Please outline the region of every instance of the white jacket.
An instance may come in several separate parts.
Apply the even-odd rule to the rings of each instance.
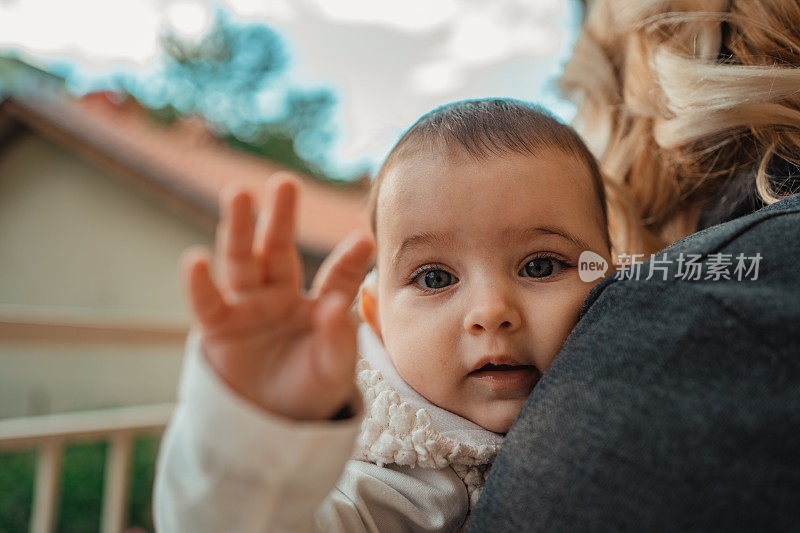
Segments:
[[[239,397],[218,378],[200,352],[199,333],[192,330],[188,339],[176,410],[165,433],[158,458],[154,494],[154,516],[158,532],[354,531],[458,531],[464,526],[503,438],[429,402],[401,379],[377,338],[365,324],[359,331],[360,360],[357,380],[365,401],[365,410],[348,421],[297,422],[271,414]]]

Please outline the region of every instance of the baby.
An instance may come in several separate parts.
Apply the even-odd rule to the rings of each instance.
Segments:
[[[578,320],[580,307],[592,286],[578,276],[578,256],[587,249],[611,261],[603,185],[595,160],[575,132],[529,104],[511,100],[480,100],[454,103],[432,111],[415,123],[393,148],[379,172],[372,190],[372,225],[377,247],[375,274],[360,284],[373,248],[369,240],[356,237],[338,248],[322,267],[308,295],[300,294],[300,264],[292,243],[295,184],[279,179],[270,204],[253,229],[251,197],[245,190],[228,194],[218,236],[221,288],[212,280],[205,255],[187,254],[184,266],[186,289],[196,325],[189,337],[178,406],[161,446],[155,490],[155,515],[159,531],[456,530],[464,526],[504,435]],[[357,358],[354,327],[348,319],[348,307],[359,286],[362,325],[356,389],[353,378]]]

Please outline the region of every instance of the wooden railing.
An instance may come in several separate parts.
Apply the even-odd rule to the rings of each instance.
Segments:
[[[102,533],[120,533],[126,526],[132,450],[135,439],[140,436],[159,434],[164,430],[174,404],[155,404],[131,407],[0,419],[0,453],[36,449],[37,458],[30,532],[47,533],[55,531],[58,512],[64,446],[77,442],[108,441],[103,489],[102,512],[100,519]],[[111,344],[128,347],[150,345],[174,345],[179,354],[182,350],[189,326],[179,319],[152,316],[135,319],[126,311],[48,308],[0,304],[0,343],[28,344],[65,346]]]
[[[107,451],[101,517],[101,533],[121,533],[126,525],[130,479],[130,469],[133,445],[135,437],[161,433],[165,427],[173,408],[173,404],[155,404],[151,405],[28,417],[0,420],[0,453],[33,449],[38,450],[30,531],[37,533],[49,533],[55,530],[59,499],[63,452],[67,444],[90,441],[108,441],[110,445]]]
[[[165,344],[183,345],[188,331],[188,326],[178,321],[157,320],[153,319],[137,321],[122,317],[91,315],[83,317],[77,316],[63,316],[63,312],[48,316],[43,312],[30,312],[24,308],[0,305],[0,341],[20,343],[52,343],[65,345],[103,343],[109,343],[122,345]]]

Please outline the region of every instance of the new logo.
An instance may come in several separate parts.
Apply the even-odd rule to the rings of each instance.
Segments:
[[[604,277],[608,267],[608,262],[601,256],[593,251],[585,250],[580,254],[578,262],[578,271],[580,279],[585,282],[591,282]]]

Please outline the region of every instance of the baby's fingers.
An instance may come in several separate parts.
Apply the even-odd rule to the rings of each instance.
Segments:
[[[295,213],[298,183],[288,175],[274,176],[267,207],[260,212],[256,234],[256,251],[261,268],[262,281],[269,283],[288,284],[299,289],[301,280],[301,263],[298,252],[294,244],[295,222]]]
[[[227,316],[229,309],[221,293],[212,279],[209,267],[209,254],[203,246],[195,246],[185,251],[181,258],[181,275],[184,294],[188,301],[188,307],[195,320],[204,328],[215,326]]]
[[[222,218],[218,228],[217,241],[217,260],[227,287],[236,290],[242,290],[254,288],[260,285],[260,273],[258,264],[253,253],[253,241],[254,235],[252,197],[248,190],[236,185],[231,185],[226,187],[221,195]]]
[[[320,296],[336,291],[340,292],[351,301],[355,298],[359,287],[363,280],[374,251],[374,244],[371,238],[365,235],[356,233],[338,245],[334,251],[325,259],[313,281],[312,292]]]
[[[321,299],[315,311],[314,324],[319,340],[316,364],[318,374],[334,393],[341,397],[336,399],[340,403],[348,400],[354,385],[354,373],[357,356],[356,327],[349,315],[349,301],[343,294],[336,292]]]

